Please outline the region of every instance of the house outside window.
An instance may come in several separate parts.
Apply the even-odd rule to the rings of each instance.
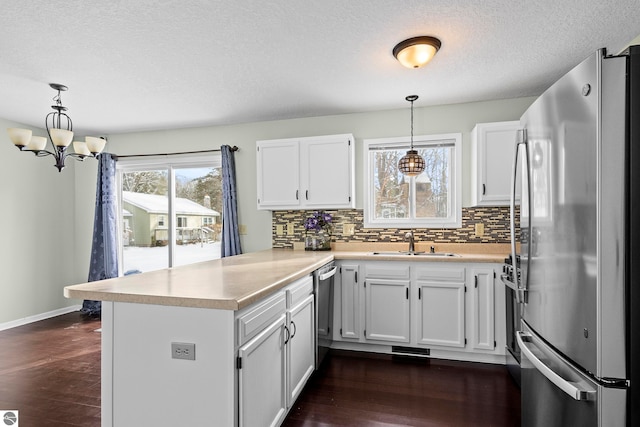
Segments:
[[[365,140],[366,167],[364,180],[366,188],[366,197],[364,213],[364,225],[368,228],[397,228],[401,227],[422,228],[455,228],[461,226],[461,133],[421,136],[414,137],[414,147],[425,160],[427,169],[416,177],[407,177],[398,170],[398,162],[410,147],[410,138],[390,138]]]
[[[117,163],[117,183],[119,191],[118,201],[122,217],[119,223],[124,229],[125,217],[130,230],[121,230],[119,265],[120,274],[135,270],[144,272],[220,258],[220,232],[222,201],[221,156],[216,152],[203,154],[136,158],[120,158]]]

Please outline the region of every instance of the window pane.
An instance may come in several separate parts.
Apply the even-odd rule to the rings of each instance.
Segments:
[[[398,162],[405,152],[401,150],[378,150],[370,152],[372,156],[373,176],[373,182],[374,188],[373,195],[374,219],[387,219],[406,218],[410,215],[409,196],[409,181],[404,175],[399,172],[398,166]]]
[[[122,270],[124,274],[134,271],[144,272],[168,267],[168,225],[166,221],[168,213],[168,191],[167,170],[152,170],[144,171],[123,172],[122,177],[123,253]]]
[[[425,159],[426,168],[424,172],[415,178],[416,194],[416,218],[446,218],[450,216],[450,206],[449,202],[450,186],[450,171],[451,147],[435,147],[433,148],[423,148],[418,150],[420,155]]]
[[[176,214],[176,230],[175,265],[182,265],[220,258],[220,244],[222,200],[222,182],[219,168],[183,168],[175,170],[176,184],[175,210]]]

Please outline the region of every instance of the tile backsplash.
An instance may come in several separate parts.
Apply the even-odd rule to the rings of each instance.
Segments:
[[[453,229],[445,228],[414,229],[416,241],[428,241],[436,243],[510,243],[509,218],[509,207],[472,207],[462,209],[462,227]],[[363,209],[346,209],[344,210],[325,210],[333,216],[333,225],[332,241],[339,243],[384,242],[390,243],[403,241],[408,228],[363,228]],[[292,248],[295,242],[304,242],[305,235],[304,220],[314,212],[301,210],[272,211],[272,248]],[[345,224],[354,225],[354,232],[351,236],[343,234]],[[484,227],[484,232],[482,236],[476,236],[476,226],[480,222]],[[293,234],[287,234],[290,229],[293,224]],[[517,228],[516,235],[520,234]]]

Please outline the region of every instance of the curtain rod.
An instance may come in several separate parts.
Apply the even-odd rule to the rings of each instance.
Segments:
[[[178,152],[171,153],[149,154],[127,155],[121,155],[111,154],[116,160],[120,158],[142,157],[163,156],[176,155],[193,154],[197,154],[215,152],[220,152],[222,149],[214,149],[210,150],[202,150],[198,151]],[[234,152],[240,149],[236,146],[230,147],[230,151]]]

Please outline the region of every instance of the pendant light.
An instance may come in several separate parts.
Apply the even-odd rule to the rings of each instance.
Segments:
[[[417,150],[414,150],[413,143],[413,102],[418,99],[418,95],[408,95],[405,99],[411,103],[411,129],[410,150],[399,160],[398,165],[399,170],[405,175],[410,176],[417,176],[425,170],[425,160],[418,154]]]

